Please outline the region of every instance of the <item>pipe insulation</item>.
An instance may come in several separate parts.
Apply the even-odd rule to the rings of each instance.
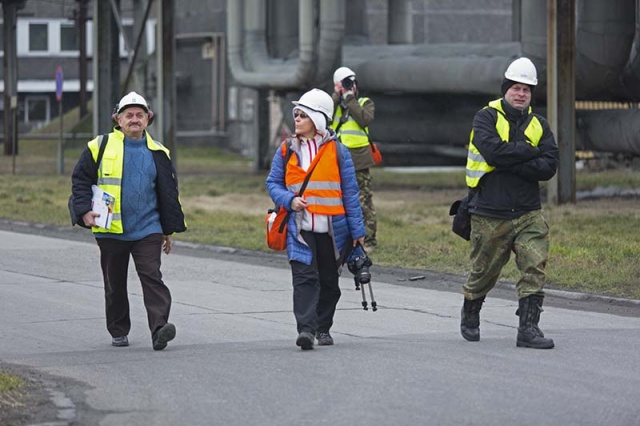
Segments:
[[[576,98],[587,100],[610,100],[614,98],[619,99],[624,96],[620,82],[625,66],[630,60],[635,28],[635,2],[631,0],[611,0],[604,2],[596,0],[582,0],[577,3],[576,68]]]
[[[298,57],[292,59],[274,58],[270,55],[267,43],[266,12],[267,3],[262,0],[227,0],[228,51],[229,65],[234,79],[242,85],[255,88],[272,89],[286,89],[291,90],[307,88],[320,77],[326,78],[340,60],[344,29],[344,20],[345,0],[325,0],[320,3],[320,11],[316,13],[315,0],[299,0],[299,18]],[[316,19],[319,15],[319,39],[316,46]],[[286,25],[289,16],[283,16],[278,24]]]

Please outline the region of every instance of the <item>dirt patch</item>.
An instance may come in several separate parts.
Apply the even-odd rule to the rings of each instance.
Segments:
[[[0,364],[0,370],[9,374],[21,377],[24,381],[24,385],[17,389],[0,393],[0,424],[4,426],[17,426],[36,423],[40,423],[56,419],[57,413],[57,409],[51,400],[49,390],[45,384],[39,379],[38,374],[21,367],[5,364]]]

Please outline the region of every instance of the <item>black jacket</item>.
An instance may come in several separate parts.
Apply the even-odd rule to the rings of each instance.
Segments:
[[[152,151],[157,172],[156,187],[160,220],[164,236],[186,231],[185,217],[179,200],[178,183],[173,163],[163,151]],[[92,191],[90,186],[97,183],[97,165],[89,148],[85,148],[72,174],[72,196],[69,203],[69,207],[73,223],[86,228],[82,218],[91,208]]]
[[[508,219],[514,219],[530,211],[539,210],[541,205],[539,182],[551,179],[556,174],[558,159],[558,149],[553,135],[546,120],[542,116],[513,108],[503,98],[502,105],[510,125],[509,144],[502,141],[496,129],[496,124],[498,111],[492,108],[486,108],[476,113],[473,122],[474,136],[472,142],[488,164],[497,168],[482,177],[469,203],[470,214]],[[542,136],[536,148],[527,142],[524,132],[533,114],[540,122],[543,129]]]

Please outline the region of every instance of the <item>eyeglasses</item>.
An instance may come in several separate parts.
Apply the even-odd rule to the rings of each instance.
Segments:
[[[305,119],[309,117],[308,115],[302,112],[295,112],[294,115],[294,119],[297,118]]]

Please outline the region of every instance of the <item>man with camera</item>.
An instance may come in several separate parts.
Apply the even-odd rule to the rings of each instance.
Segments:
[[[333,74],[334,90],[332,96],[334,103],[334,114],[331,126],[343,144],[349,149],[356,171],[356,176],[360,193],[360,203],[362,208],[367,234],[365,238],[365,249],[370,253],[377,244],[376,232],[377,228],[377,220],[372,198],[370,167],[375,165],[369,143],[368,127],[374,118],[375,106],[373,101],[366,97],[358,98],[358,85],[355,74],[349,67],[340,67]]]

